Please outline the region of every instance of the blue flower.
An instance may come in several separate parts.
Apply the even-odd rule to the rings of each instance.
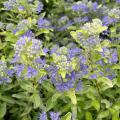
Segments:
[[[70,59],[81,54],[82,50],[81,49],[76,47],[77,48],[74,48],[68,49],[68,58],[70,58]]]
[[[11,0],[7,1],[3,3],[4,7],[8,10],[12,10],[15,5],[17,4],[16,1],[17,0]]]
[[[26,8],[23,6],[19,6],[18,9],[20,11],[22,11]]]
[[[37,9],[36,8],[37,13],[39,13],[43,10],[43,6],[42,2],[38,2]]]
[[[9,77],[12,77],[14,73],[14,70],[10,69],[12,70],[7,70],[6,73]]]
[[[117,22],[117,19],[109,17],[110,16],[105,16],[102,18],[103,24],[103,25],[107,26],[116,22]]]
[[[0,84],[6,83],[10,83],[11,81],[11,79],[7,77],[3,77],[1,78],[0,76]]]
[[[83,86],[82,85],[82,81],[80,81],[82,80],[78,81],[76,88],[76,92],[80,92],[78,91],[82,90]]]
[[[78,4],[76,4],[72,6],[72,10],[74,11],[78,11],[82,10],[83,12],[87,13],[89,10],[86,4],[82,3]]]
[[[41,85],[42,83],[42,82],[48,79],[47,76],[47,75],[43,76],[39,79],[38,83],[39,82]]]
[[[31,78],[37,76],[38,75],[38,71],[33,68],[30,66],[28,66],[28,68],[26,76],[27,78]]]
[[[51,120],[60,120],[60,116],[59,118],[60,114],[59,112],[50,112],[50,116]]]
[[[112,53],[110,58],[108,58],[109,63],[117,63],[118,59],[118,56],[117,51],[118,50],[114,49],[113,53]]]
[[[20,64],[22,65],[16,65],[14,69],[18,77],[20,77],[24,69],[24,65]]]
[[[93,3],[93,9],[92,7],[93,11],[97,11],[98,5],[98,3],[96,2]]]
[[[90,79],[97,79],[97,75],[96,74],[92,74],[89,78]]]
[[[40,17],[38,21],[38,28],[50,28],[50,24],[51,24],[49,20],[48,22],[48,20],[41,17]]]
[[[120,3],[120,0],[116,0],[116,3]]]
[[[47,120],[47,116],[46,112],[42,112],[42,114],[41,112],[38,118],[40,119],[38,120]]]
[[[21,37],[26,37],[24,36],[34,38],[35,37],[34,33],[30,30],[26,31]]]

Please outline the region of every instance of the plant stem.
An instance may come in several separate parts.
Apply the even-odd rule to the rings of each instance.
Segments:
[[[72,120],[77,120],[77,105],[72,104]]]

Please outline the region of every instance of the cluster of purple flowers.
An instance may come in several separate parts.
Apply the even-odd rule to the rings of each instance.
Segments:
[[[42,17],[41,16],[38,20],[38,28],[50,28],[51,26],[51,25],[50,21]]]
[[[8,69],[8,68],[5,62],[0,60],[0,84],[6,83],[10,83],[11,81],[11,77],[12,77],[14,73],[13,69]]]
[[[51,112],[53,111],[49,112],[50,118],[50,120],[60,120],[60,113],[58,112]],[[41,112],[38,118],[40,119],[38,120],[47,120],[47,113],[46,112],[42,112],[42,114]]]
[[[11,0],[4,2],[4,4],[3,4],[6,9],[8,10],[12,10],[15,5],[17,4],[16,0]]]

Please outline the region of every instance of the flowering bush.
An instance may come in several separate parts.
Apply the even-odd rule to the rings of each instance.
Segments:
[[[0,22],[0,120],[119,120],[120,108],[120,34],[120,0],[109,0],[105,1],[79,0],[0,0],[0,15],[1,13]]]

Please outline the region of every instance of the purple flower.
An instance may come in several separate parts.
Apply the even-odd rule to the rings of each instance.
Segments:
[[[12,10],[13,8],[14,7],[10,4],[8,3],[10,2],[4,2],[3,4],[6,9],[8,10]]]
[[[27,78],[31,78],[37,76],[38,73],[39,72],[30,66],[28,66],[28,70],[26,76]]]
[[[13,30],[12,33],[15,34],[20,30],[17,28]]]
[[[92,74],[89,78],[90,79],[97,79],[97,75],[96,74]]]
[[[43,6],[42,2],[38,2],[37,8],[36,12],[37,10],[37,13],[39,13],[43,10]]]
[[[109,17],[110,16],[104,16],[102,20],[103,21],[103,25],[107,26],[116,22],[117,22],[117,19]]]
[[[81,49],[76,47],[76,48],[69,49],[68,52],[68,58],[72,58],[78,55],[80,55],[82,50]]]
[[[74,19],[75,23],[79,23],[84,22],[82,23],[89,21],[89,17],[87,16],[83,17],[78,17]]]
[[[48,20],[41,17],[40,17],[38,21],[38,28],[49,28],[50,26],[50,21],[48,21]]]
[[[76,92],[80,92],[78,91],[82,90],[82,81],[80,80],[77,84],[76,88]]]
[[[120,3],[120,0],[116,0],[116,3]]]
[[[50,116],[51,120],[60,120],[60,116],[59,118],[60,114],[59,112],[50,112]]]
[[[45,59],[37,58],[36,58],[35,62],[39,64],[41,64],[45,65],[46,64],[46,60]]]
[[[9,77],[12,77],[14,73],[14,70],[10,69],[12,70],[7,70],[6,72]]]
[[[24,69],[24,65],[16,65],[14,69],[16,72],[17,76],[19,76],[20,77]]]
[[[79,4],[76,4],[72,6],[72,10],[75,11],[80,11],[81,10],[86,13],[88,12],[88,8],[86,4],[81,4],[83,3]]]
[[[57,90],[61,92],[67,91],[74,87],[74,82],[71,80],[66,81],[68,82],[57,82],[56,80],[56,83],[54,83],[56,87]]]
[[[83,71],[87,71],[88,67],[88,66],[84,64],[80,64],[80,70]]]
[[[48,79],[47,76],[47,75],[43,76],[39,79],[38,83],[39,82],[41,85],[42,83],[42,82]]]
[[[21,36],[22,37],[26,37],[24,36],[34,38],[35,37],[34,33],[30,30],[29,30],[25,32],[26,33]]]
[[[93,11],[96,11],[98,7],[98,3],[96,2],[93,3],[93,9],[92,7]]]
[[[56,80],[58,69],[59,68],[54,65],[50,65],[49,67],[45,68],[48,73],[48,74],[51,79],[55,78]]]
[[[59,31],[64,31],[65,30],[73,24],[73,22],[72,21],[68,21],[68,23],[62,27],[57,29]]]
[[[115,48],[110,58],[108,58],[109,63],[117,63],[118,59],[118,57],[117,50]]]
[[[19,5],[18,10],[22,11],[26,8],[24,6],[20,6]]]
[[[7,1],[3,3],[4,7],[8,10],[12,10],[15,5],[17,4],[16,1],[17,0],[11,0]]]
[[[20,56],[17,54],[15,54],[13,60],[12,58],[11,63],[16,63],[18,60],[19,62]]]
[[[107,78],[111,80],[112,80],[116,77],[112,75],[108,75]]]
[[[0,78],[0,84],[6,83],[10,83],[11,81],[11,79],[7,77],[4,77]]]
[[[39,118],[38,116],[39,120],[47,120],[47,116],[46,112],[42,112],[39,116]]]

